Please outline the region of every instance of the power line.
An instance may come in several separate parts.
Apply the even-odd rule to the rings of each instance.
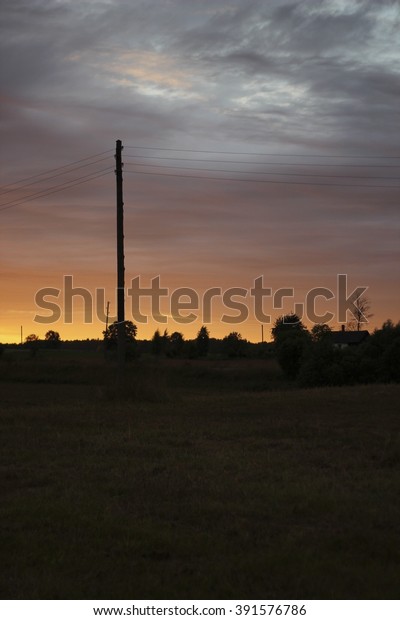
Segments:
[[[36,199],[37,198],[42,198],[52,194],[57,193],[88,182],[95,179],[105,176],[110,173],[114,169],[108,168],[108,169],[97,174],[87,175],[91,177],[77,182],[70,182],[70,184],[64,184],[59,186],[55,186],[59,189],[54,189],[45,193],[37,194],[27,197],[20,201],[12,204],[7,203],[7,207],[6,205],[1,206],[0,211],[4,211],[6,210]],[[80,177],[84,179],[86,177]]]
[[[42,176],[46,175],[71,166],[93,158],[98,157],[107,153],[109,153],[114,149],[106,149],[108,150],[77,160],[72,162],[56,168],[50,169],[42,173],[39,173],[14,182],[1,187],[0,189],[4,189],[11,186]]]
[[[368,188],[393,189],[400,189],[400,186],[361,184],[347,184],[310,182],[292,181],[276,181],[257,179],[244,179],[221,177],[206,176],[184,175],[164,173],[137,171],[126,170],[125,173],[159,176],[186,178],[190,178],[202,180],[230,181],[241,182],[248,182],[268,184],[297,185],[332,187],[345,188],[349,187]]]
[[[235,170],[200,168],[184,166],[167,166],[160,164],[151,164],[129,163],[126,164],[131,166],[154,167],[166,169],[193,170],[200,172],[223,172],[235,174],[250,174],[274,176],[286,176],[328,178],[353,179],[363,179],[368,180],[372,179],[381,180],[394,180],[399,181],[400,177],[369,176],[360,176],[350,175],[346,177],[342,175],[315,174],[276,172],[247,171]]]
[[[53,185],[52,187],[44,188],[33,194],[29,194],[29,195],[22,198],[23,201],[25,198],[29,198],[33,197],[38,196],[44,192],[46,192],[50,190],[55,189],[67,186],[75,181],[79,181],[82,179],[87,179],[97,172],[90,172],[90,173],[76,179],[71,179],[62,183],[57,184],[59,185]],[[0,206],[4,207],[14,202],[20,200],[17,198],[13,198],[10,202],[6,202],[1,205]],[[98,170],[98,172],[105,172],[111,168],[105,168],[102,170]]]
[[[398,189],[400,186],[388,185],[364,184],[344,183],[346,184],[293,181],[278,181],[258,179],[220,177],[205,175],[192,175],[146,171],[126,170],[127,173],[136,174],[222,181],[248,182],[270,184],[322,186],[343,188],[348,187],[390,189]],[[159,164],[145,164],[133,162],[127,162],[129,166],[154,167],[168,169],[190,170],[200,172],[219,172],[231,174],[249,174],[257,175],[326,178],[390,180],[399,180],[398,177],[361,176],[353,175],[349,176],[299,173],[253,171],[249,172],[238,170],[214,169],[182,166],[166,166]],[[2,189],[23,183],[24,185],[5,191],[0,191],[0,195],[20,190],[25,188],[104,161],[106,157],[78,166],[75,165],[110,153],[113,149],[108,150],[98,153],[20,180],[2,187]],[[400,159],[400,156],[323,155],[256,153],[220,151],[137,146],[124,148],[131,149],[139,149],[155,151],[171,151],[214,154],[255,156],[298,157],[380,159]],[[100,171],[91,173],[39,191],[25,197],[21,200],[15,199],[0,205],[0,212],[38,198],[42,198],[51,195],[104,176],[110,172],[110,167]],[[189,162],[241,164],[249,165],[298,166],[317,166],[332,167],[338,164],[328,164],[289,162],[264,162],[224,160],[173,157],[147,156],[140,155],[142,159],[172,160]],[[399,168],[400,166],[365,164],[339,164],[348,167],[360,167]],[[133,159],[139,156],[131,156],[126,157]],[[57,174],[45,177],[53,172]],[[39,179],[30,183],[24,182]]]
[[[22,199],[39,196],[41,194],[50,190],[60,188],[67,186],[75,181],[80,181],[81,179],[85,179],[92,176],[95,172],[90,173],[90,174],[79,177],[51,187],[42,189],[35,193],[24,197]],[[10,202],[0,205],[1,207],[9,205],[19,199],[12,199]],[[107,168],[97,172],[104,172],[110,170]]]
[[[126,158],[131,159],[137,159],[140,157],[141,160],[146,159],[158,160],[194,162],[215,163],[242,164],[247,164],[271,166],[291,166],[304,167],[308,166],[317,167],[331,167],[338,168],[336,167],[357,168],[391,168],[398,169],[400,168],[400,164],[396,165],[384,164],[350,164],[346,163],[340,164],[326,164],[310,162],[311,163],[287,162],[271,162],[249,161],[230,160],[210,159],[206,159],[179,157],[146,156],[142,155],[134,156],[130,155],[126,155]]]
[[[185,152],[200,153],[217,154],[238,155],[261,156],[288,157],[324,158],[335,158],[358,159],[400,159],[400,156],[369,155],[371,156],[352,154],[354,155],[337,155],[315,154],[296,154],[274,153],[260,153],[248,152],[203,150],[159,147],[151,147],[141,146],[137,146],[129,146],[123,147],[129,149],[137,149],[159,151],[172,151]]]
[[[110,157],[103,157],[103,158],[72,168],[48,177],[27,183],[0,193],[0,195],[4,195],[13,192],[18,191],[36,184],[41,183],[44,181],[48,181],[52,179],[81,169],[104,161]]]

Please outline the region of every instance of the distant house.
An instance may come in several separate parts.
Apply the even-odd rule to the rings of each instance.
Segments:
[[[352,347],[360,345],[363,342],[369,337],[369,333],[367,330],[353,331],[345,331],[345,326],[343,325],[341,331],[333,331],[332,334],[333,345],[338,348],[344,348],[350,346]]]

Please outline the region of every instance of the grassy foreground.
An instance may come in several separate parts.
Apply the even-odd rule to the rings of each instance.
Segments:
[[[0,589],[2,598],[87,599],[268,598],[398,598],[400,554],[400,420],[398,412],[400,386],[366,386],[305,390],[275,389],[280,382],[268,361],[255,364],[244,361],[221,364],[167,363],[143,371],[137,363],[129,369],[132,386],[122,401],[115,401],[108,369],[76,366],[59,369],[34,361],[11,365],[2,363],[3,379],[0,383],[1,483],[0,525],[1,539]]]

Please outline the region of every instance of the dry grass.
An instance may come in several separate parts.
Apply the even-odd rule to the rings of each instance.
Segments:
[[[251,374],[245,361],[222,370],[216,365],[160,365],[155,369],[131,368],[135,375],[122,400],[117,401],[106,371],[99,383],[45,383],[1,383],[1,502],[0,512],[3,554],[0,583],[3,598],[102,598],[106,599],[231,598],[397,598],[400,525],[399,473],[400,461],[399,385],[307,390],[268,390],[278,379],[268,361],[255,366]],[[262,390],[261,368],[267,376]]]

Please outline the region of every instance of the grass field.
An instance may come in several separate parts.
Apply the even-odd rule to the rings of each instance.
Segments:
[[[400,421],[399,412],[400,386],[380,385],[304,390],[289,388],[272,361],[138,361],[128,367],[128,386],[122,400],[115,400],[114,368],[101,360],[41,359],[5,361],[0,363],[1,495],[0,515],[2,559],[0,567],[1,598],[46,599],[185,599],[398,598],[400,578]]]

